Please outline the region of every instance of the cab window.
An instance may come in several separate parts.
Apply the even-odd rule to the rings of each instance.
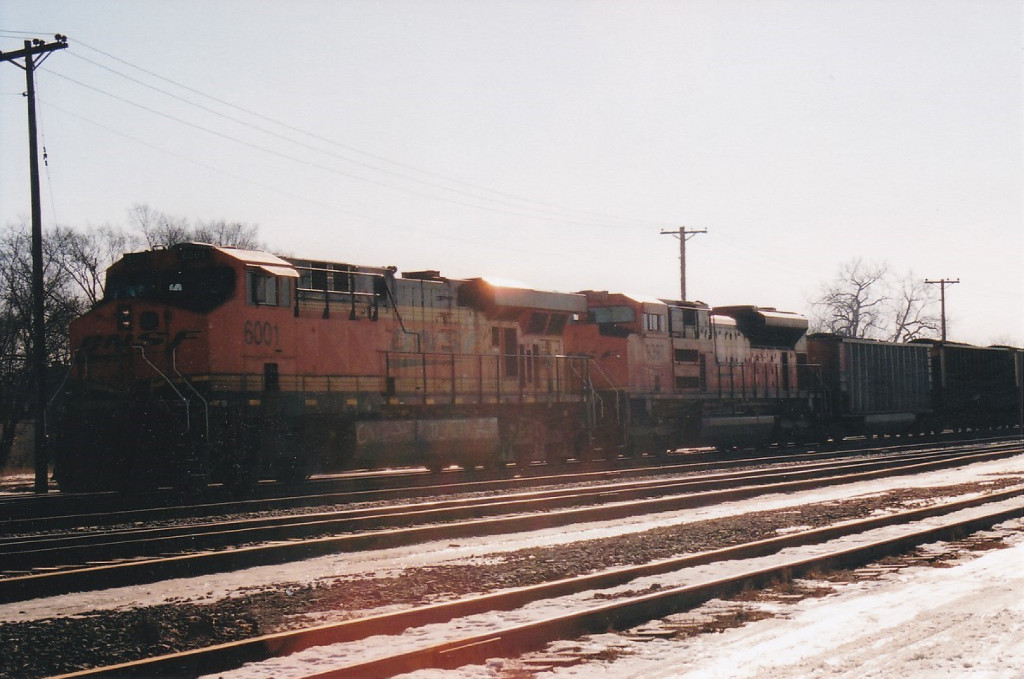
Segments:
[[[275,276],[256,271],[251,270],[246,272],[247,280],[248,300],[250,304],[259,305],[278,305],[278,280]]]
[[[229,299],[235,290],[235,272],[227,267],[207,267],[176,270],[139,270],[111,272],[107,277],[104,300],[118,300],[135,299],[148,300],[203,313],[211,311]]]
[[[644,316],[645,328],[647,331],[660,332],[664,332],[664,316],[659,314],[645,313]]]

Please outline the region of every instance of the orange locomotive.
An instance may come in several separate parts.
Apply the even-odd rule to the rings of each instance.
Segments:
[[[566,342],[573,350],[593,357],[592,379],[597,403],[614,402],[623,420],[627,444],[650,452],[700,443],[725,447],[741,444],[762,444],[774,441],[791,441],[808,435],[814,426],[814,414],[819,397],[807,357],[806,341],[807,319],[797,314],[756,307],[723,307],[712,309],[703,303],[644,299],[616,293],[587,291],[588,321],[568,328]]]
[[[279,258],[265,253],[192,243],[127,255],[109,269],[104,300],[70,327],[74,357],[55,449],[55,476],[64,490],[200,485],[210,481],[246,485],[260,478],[295,480],[317,471],[398,465],[473,465],[574,456],[586,440],[589,360],[565,355],[563,328],[585,311],[585,296],[494,286],[483,280],[448,280],[429,270],[396,277],[396,269]]]

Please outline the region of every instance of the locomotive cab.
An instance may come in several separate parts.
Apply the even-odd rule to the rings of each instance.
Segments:
[[[289,294],[289,282],[296,275],[285,261],[265,253],[188,242],[167,248],[127,254],[108,269],[104,297],[93,309],[70,325],[73,360],[59,429],[55,433],[55,476],[63,489],[144,487],[169,482],[179,486],[200,483],[210,474],[208,451],[216,435],[216,406],[211,394],[210,374],[222,357],[244,355],[245,331],[254,336],[252,324],[237,336],[232,318],[245,300],[262,304]]]

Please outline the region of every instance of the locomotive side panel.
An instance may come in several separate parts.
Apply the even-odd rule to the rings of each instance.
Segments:
[[[715,307],[712,311],[710,334],[714,346],[713,362],[710,367],[713,398],[705,403],[703,425],[706,440],[718,446],[762,444],[774,441],[791,441],[805,438],[810,435],[815,396],[800,374],[806,363],[806,319],[798,314],[751,306]]]

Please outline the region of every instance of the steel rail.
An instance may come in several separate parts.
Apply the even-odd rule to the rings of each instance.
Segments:
[[[408,499],[441,492],[471,492],[529,487],[549,483],[562,483],[567,480],[656,473],[720,470],[736,467],[815,459],[838,459],[851,456],[911,452],[923,448],[1019,440],[1012,437],[993,437],[967,441],[928,437],[914,440],[886,441],[884,445],[869,447],[843,447],[826,451],[792,448],[779,450],[767,455],[740,453],[690,453],[578,463],[570,464],[566,473],[554,473],[551,464],[493,471],[446,471],[441,479],[424,471],[410,470],[385,474],[379,472],[349,473],[334,477],[312,479],[302,488],[262,485],[256,490],[273,493],[245,499],[217,497],[228,493],[211,486],[204,502],[182,505],[183,496],[168,490],[144,496],[122,495],[114,492],[33,496],[0,496],[0,535],[46,530],[213,515],[385,499]],[[280,495],[281,489],[292,494]]]
[[[424,471],[400,471],[390,474],[373,473],[341,479],[325,479],[310,481],[309,492],[242,499],[237,498],[188,504],[161,504],[125,509],[125,503],[133,500],[114,493],[74,496],[51,495],[44,498],[25,497],[0,503],[5,510],[0,514],[0,535],[46,530],[183,518],[349,503],[409,499],[444,493],[506,491],[552,484],[615,477],[721,469],[738,466],[739,462],[679,462],[623,467],[619,463],[636,461],[623,459],[601,469],[575,467],[561,474],[552,474],[550,467],[508,469],[502,472],[487,471],[467,473],[473,480],[445,478],[467,476],[465,471],[443,472],[441,476]],[[32,511],[31,504],[51,505],[62,499],[89,502],[89,512],[45,514]],[[323,491],[319,485],[354,486],[348,490]]]
[[[372,636],[398,634],[407,629],[486,612],[515,609],[535,601],[617,586],[639,578],[658,575],[700,565],[772,555],[784,549],[821,543],[883,527],[909,523],[1024,496],[1024,486],[988,495],[785,535],[754,542],[580,576],[396,612],[256,637],[250,639],[63,675],[61,679],[75,677],[142,677],[193,676],[229,670],[248,662],[256,662],[317,646],[356,641]],[[938,527],[921,529],[905,535],[810,558],[796,558],[779,565],[685,587],[677,587],[575,613],[353,665],[316,676],[321,677],[384,677],[431,667],[452,668],[500,655],[517,655],[559,638],[569,638],[590,632],[630,626],[682,610],[750,586],[762,586],[776,580],[798,576],[816,568],[858,565],[923,543],[982,529],[1009,519],[1024,516],[1024,505]]]
[[[640,514],[691,508],[767,494],[842,484],[888,476],[918,473],[959,464],[1000,458],[1019,454],[1019,450],[954,456],[950,458],[823,478],[809,478],[758,485],[628,501],[600,492],[600,501],[616,501],[597,506],[556,509],[547,508],[533,513],[493,518],[476,518],[456,522],[387,530],[371,530],[361,533],[241,547],[236,549],[172,556],[17,576],[0,579],[0,602],[10,602],[77,591],[147,583],[175,577],[188,577],[262,565],[273,564],[362,549],[378,549],[416,544],[432,540],[472,537],[550,528],[582,522],[619,519]],[[409,517],[394,515],[373,520],[398,524]],[[431,512],[412,512],[420,518],[437,515]],[[505,505],[503,513],[510,511]]]
[[[950,450],[874,457],[864,460],[800,462],[784,469],[757,469],[729,473],[723,472],[694,478],[644,479],[572,488],[561,488],[543,491],[524,491],[502,496],[499,501],[492,497],[464,498],[379,507],[351,509],[283,516],[260,517],[160,527],[142,527],[103,531],[32,535],[0,538],[0,561],[9,570],[66,563],[85,548],[105,546],[118,552],[114,555],[124,557],[159,554],[177,548],[191,549],[217,547],[249,540],[309,537],[311,533],[299,528],[305,525],[322,533],[352,529],[348,521],[363,520],[372,528],[371,518],[393,515],[408,515],[415,511],[436,511],[487,507],[471,516],[493,515],[505,503],[567,500],[575,496],[583,498],[601,493],[605,498],[617,492],[624,500],[681,490],[708,490],[732,487],[751,480],[789,479],[795,476],[834,471],[842,468],[875,467],[897,461],[903,463],[950,456]],[[292,526],[297,530],[277,535],[270,533],[274,528]],[[130,551],[135,541],[146,548],[140,551]],[[214,533],[227,536],[224,541],[210,535]],[[509,511],[519,511],[513,505]]]
[[[788,560],[784,563],[728,577],[670,589],[595,607],[587,611],[509,627],[501,631],[475,636],[307,676],[306,679],[364,679],[368,677],[388,677],[425,668],[453,669],[468,664],[481,663],[495,656],[510,657],[541,648],[550,641],[576,637],[585,634],[627,629],[642,623],[693,608],[713,598],[728,597],[749,588],[762,588],[773,583],[803,576],[815,571],[861,566],[889,555],[901,553],[918,545],[957,537],[988,528],[1000,522],[1024,516],[1024,508],[1018,507],[942,527],[923,530],[914,533],[809,558]]]
[[[258,518],[208,524],[158,528],[144,528],[68,536],[40,536],[0,542],[0,562],[6,572],[27,575],[35,569],[131,558],[169,556],[175,553],[232,546],[246,543],[302,539],[337,533],[393,527],[407,527],[415,522],[465,520],[497,515],[577,506],[590,502],[628,501],[681,492],[697,492],[733,488],[751,481],[791,480],[798,477],[821,478],[842,469],[892,469],[888,465],[895,461],[904,464],[948,457],[950,452],[892,458],[811,464],[780,470],[758,470],[718,475],[713,478],[636,481],[600,486],[518,494],[513,497],[468,499],[433,502],[417,506],[400,506],[270,518]]]

